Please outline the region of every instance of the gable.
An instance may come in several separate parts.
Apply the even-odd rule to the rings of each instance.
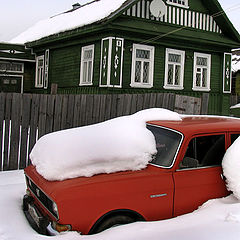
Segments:
[[[140,0],[126,10],[123,15],[129,16],[135,18],[140,18],[148,20],[155,22],[160,22],[177,26],[186,27],[200,30],[210,32],[218,33],[222,33],[222,32],[219,26],[216,22],[214,18],[215,15],[211,15],[208,9],[203,6],[201,0],[197,0],[179,1],[185,3],[184,5],[178,4],[174,4],[174,0],[161,0],[165,3],[166,9],[165,14],[159,17],[153,16],[151,9],[151,5],[153,1],[149,0]]]

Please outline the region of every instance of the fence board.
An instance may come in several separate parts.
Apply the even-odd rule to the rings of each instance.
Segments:
[[[93,122],[93,111],[94,97],[93,99],[94,95],[90,94],[91,95],[87,95],[86,98],[86,111],[85,109],[86,115],[86,119],[87,123],[92,124]]]
[[[86,125],[86,114],[84,114],[86,111],[87,98],[85,97],[88,97],[84,94],[82,95],[81,96],[81,105],[80,112],[81,110],[80,117],[80,126],[82,126]]]
[[[29,145],[29,147],[28,152],[30,153],[36,141],[37,137],[38,120],[39,116],[39,111],[40,95],[33,95],[32,98],[31,112],[30,125]]]
[[[103,122],[105,119],[105,115],[106,101],[106,95],[101,95],[100,101],[99,114],[99,122]]]
[[[73,112],[73,127],[78,127],[80,123],[79,124],[80,120],[80,116],[79,112],[80,114],[81,99],[81,95],[76,95],[75,98],[74,103],[75,101]]]
[[[46,132],[46,124],[47,108],[47,95],[45,95],[41,94],[40,97],[40,103],[39,116],[38,133],[38,138],[39,138],[45,134]]]
[[[19,150],[20,130],[20,123],[21,115],[20,117],[21,103],[21,95],[14,93],[13,96],[12,102],[11,121],[11,127],[10,146],[9,165],[8,169],[11,170],[19,169],[18,168],[18,158]]]
[[[100,112],[99,113],[100,109],[100,103],[101,95],[95,95],[93,99],[93,123],[95,123],[99,122]]]
[[[137,94],[133,94],[132,97],[131,105],[131,109],[130,114],[132,114],[136,112],[137,110]]]
[[[124,94],[124,104],[123,111],[123,115],[129,115],[131,112],[131,107],[132,95],[130,94]]]
[[[106,99],[105,112],[105,119],[103,120],[109,120],[111,117],[111,112],[112,100],[112,96],[110,95],[106,95]]]
[[[62,108],[63,96],[61,95],[56,95],[55,104],[54,114],[53,131],[57,131],[61,129],[61,120]]]
[[[3,160],[2,162],[3,156],[3,140],[4,134],[3,136],[4,131],[3,133],[4,120],[5,104],[5,100],[6,96],[5,93],[0,93],[0,171],[3,170]]]
[[[66,128],[70,128],[73,127],[73,121],[74,109],[75,99],[75,95],[69,95],[67,109],[66,124]]]
[[[27,146],[28,148],[28,142],[29,130],[30,120],[31,102],[32,99],[30,94],[24,94],[22,98],[22,112],[21,131],[21,140],[20,149],[21,149],[20,153],[19,168],[22,169],[26,167],[27,163],[28,151]]]
[[[55,95],[48,95],[47,98],[47,102],[46,117],[45,134],[48,133],[52,132],[53,131],[53,127],[54,111],[55,99]]]
[[[10,127],[11,112],[12,100],[12,94],[7,94],[6,97],[6,103],[5,116],[4,137],[4,144],[3,157],[4,155],[3,164],[3,170],[8,170],[9,156],[9,149]]]

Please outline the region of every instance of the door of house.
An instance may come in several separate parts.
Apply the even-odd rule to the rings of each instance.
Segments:
[[[6,75],[0,75],[0,92],[14,92],[21,93],[22,89],[22,76],[18,76],[10,75],[12,76]]]

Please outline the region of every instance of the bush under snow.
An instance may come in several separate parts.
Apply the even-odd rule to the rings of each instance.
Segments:
[[[61,180],[83,176],[87,177],[101,173],[109,173],[128,170],[139,170],[145,168],[156,152],[156,145],[154,137],[150,131],[146,129],[146,122],[152,120],[181,120],[180,116],[176,113],[165,109],[154,109],[143,110],[132,115],[117,118],[97,124],[88,126],[69,129],[51,133],[42,137],[38,140],[30,154],[30,158],[38,173],[48,180]]]

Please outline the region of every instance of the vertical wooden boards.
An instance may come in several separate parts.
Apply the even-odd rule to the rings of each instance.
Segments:
[[[12,101],[11,122],[11,126],[10,145],[9,166],[8,168],[9,170],[13,170],[18,169],[18,159],[19,149],[20,133],[21,107],[21,95],[14,93],[13,96]]]
[[[5,93],[0,93],[0,171],[3,170],[3,141],[4,133],[3,129],[4,125],[4,118],[5,106],[5,102],[6,96],[5,98]]]
[[[6,98],[5,107],[6,105],[5,112],[5,117],[4,134],[4,141],[3,158],[4,156],[3,163],[3,170],[8,170],[9,158],[9,151],[10,145],[9,147],[10,140],[9,142],[10,136],[10,124],[11,114],[12,98],[12,94],[8,94],[7,93]]]
[[[202,99],[194,97],[176,95],[171,93],[126,94],[109,94],[105,95],[99,94],[63,95],[23,94],[13,93],[0,93],[0,171],[5,170],[21,169],[30,164],[28,156],[39,137],[51,132],[69,128],[83,126],[100,122],[113,118],[134,113],[143,109],[158,107],[174,110],[181,113],[194,114],[199,114],[201,108],[201,113],[206,115],[208,108],[209,94],[203,94]]]
[[[22,169],[26,167],[28,158],[28,145],[29,141],[30,119],[31,105],[32,95],[30,94],[26,94],[22,96],[22,112],[21,131],[20,152],[19,168]]]
[[[38,129],[39,113],[40,95],[35,94],[33,95],[32,96],[31,112],[30,123],[30,128],[29,143],[29,147],[28,152],[30,153],[33,147],[36,142],[38,135]]]

